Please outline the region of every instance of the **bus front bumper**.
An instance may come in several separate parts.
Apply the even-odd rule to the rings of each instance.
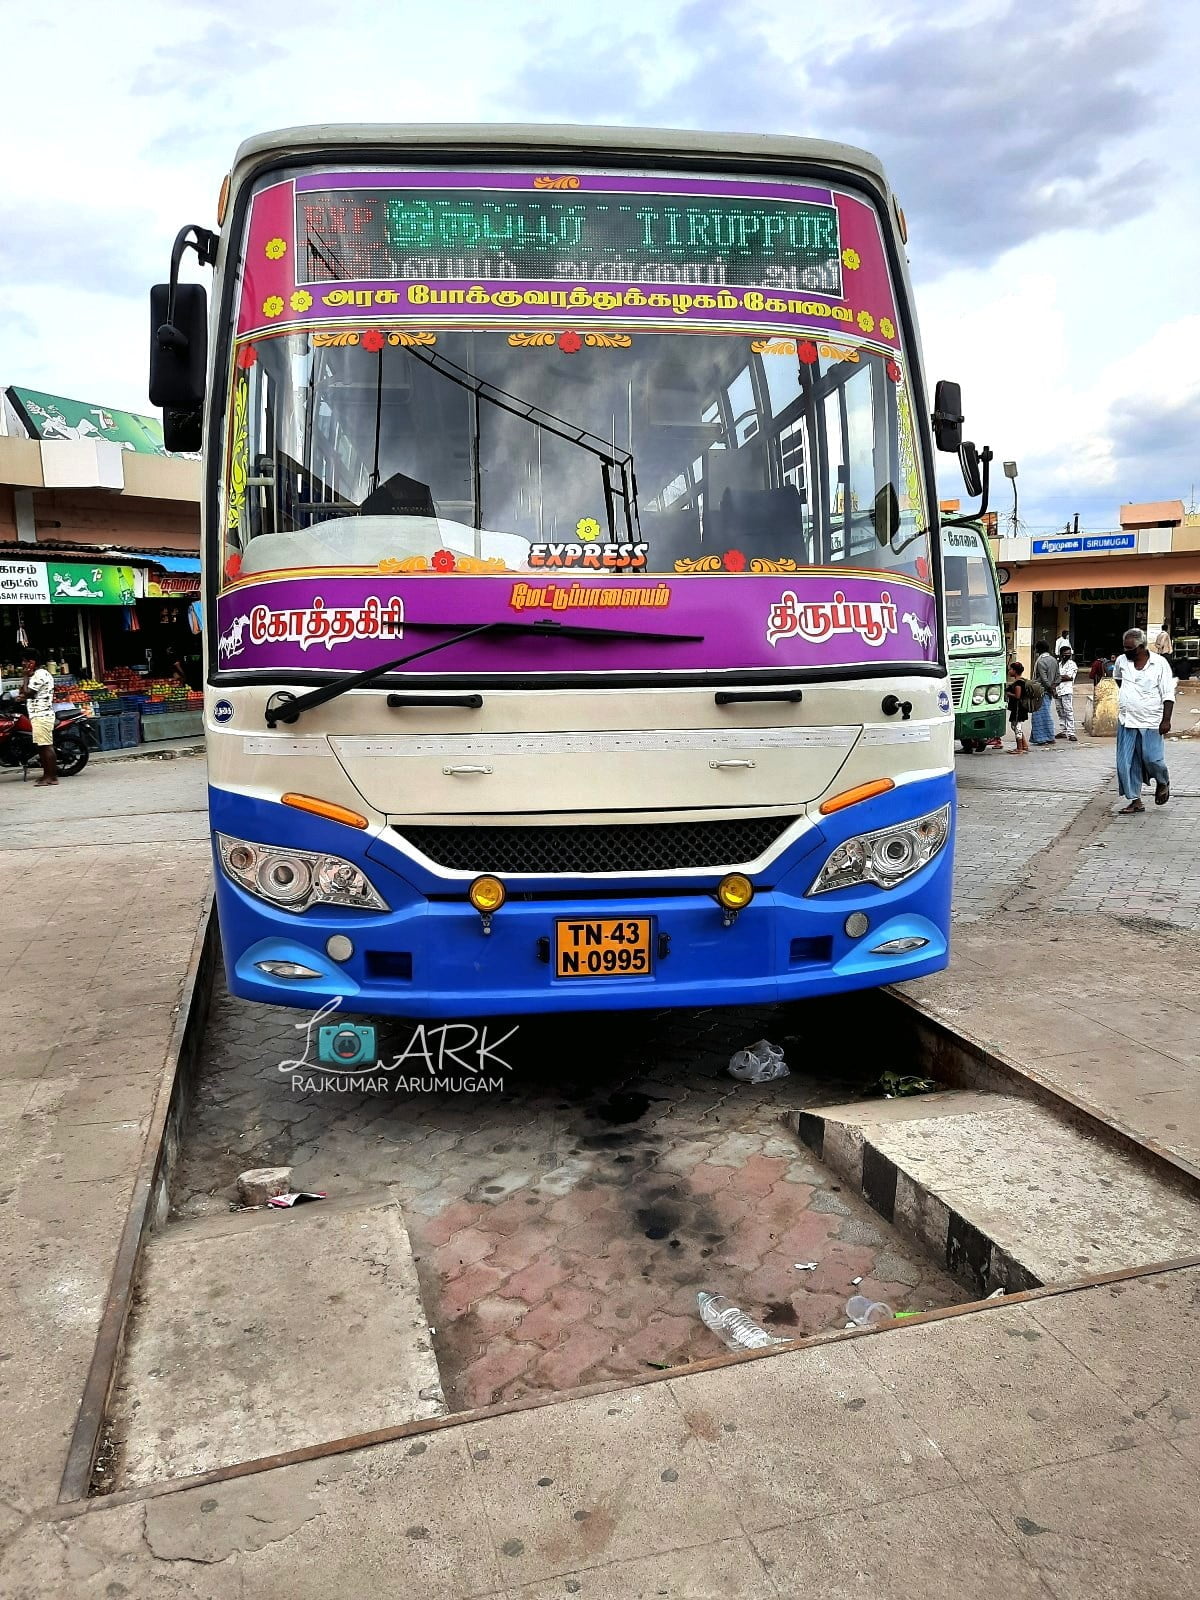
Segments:
[[[954,737],[960,741],[1003,738],[1006,724],[1006,710],[1001,706],[997,708],[979,709],[958,712],[955,716]]]
[[[948,961],[953,835],[934,859],[894,890],[865,885],[810,897],[806,893],[829,852],[848,835],[915,817],[953,801],[953,778],[948,775],[917,782],[871,801],[822,822],[822,833],[767,869],[772,881],[729,923],[708,886],[677,878],[648,887],[634,879],[622,893],[606,883],[604,896],[579,883],[523,896],[517,887],[487,926],[465,897],[465,885],[453,883],[454,897],[428,897],[366,852],[370,839],[331,822],[287,840],[297,814],[266,802],[214,791],[214,826],[241,838],[336,850],[364,867],[393,909],[368,915],[339,907],[314,907],[300,916],[277,909],[231,882],[216,863],[217,898],[229,987],[240,998],[315,1011],[337,995],[341,1012],[445,1020],[496,1015],[768,1004],[917,978],[942,969]],[[619,918],[649,921],[649,973],[645,975],[556,976],[557,925]],[[262,963],[295,962],[317,976],[285,979],[263,970]],[[353,952],[338,961],[325,948],[337,934],[350,940]]]

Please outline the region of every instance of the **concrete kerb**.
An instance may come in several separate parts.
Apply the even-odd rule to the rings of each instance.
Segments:
[[[166,1218],[171,1175],[179,1156],[184,1117],[209,1007],[220,946],[214,900],[210,897],[193,943],[178,1008],[129,1205],[60,1486],[59,1503],[76,1502],[87,1498],[104,1430],[111,1393],[121,1359],[133,1291],[146,1235]]]
[[[1030,1099],[1062,1115],[1078,1127],[1096,1135],[1123,1152],[1149,1162],[1159,1176],[1187,1194],[1195,1195],[1200,1188],[1200,1169],[1181,1156],[1142,1136],[1111,1116],[1046,1079],[1026,1064],[1019,1064],[957,1024],[953,1026],[926,1011],[918,999],[892,987],[879,992],[882,998],[900,1008],[896,1018],[898,1030],[908,1033],[930,1076],[948,1087],[1008,1094]]]

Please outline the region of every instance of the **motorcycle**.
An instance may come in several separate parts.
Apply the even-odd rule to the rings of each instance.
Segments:
[[[23,702],[12,694],[0,696],[0,767],[20,767],[26,772],[40,767],[39,750],[33,741],[31,724]],[[86,720],[76,705],[55,706],[55,723],[53,737],[58,776],[69,777],[79,774],[86,767],[90,753],[90,739]]]

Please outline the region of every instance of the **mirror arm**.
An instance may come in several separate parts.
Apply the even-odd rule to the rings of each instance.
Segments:
[[[159,348],[182,354],[188,349],[188,341],[175,324],[175,307],[180,265],[185,251],[190,248],[195,251],[201,267],[215,264],[220,234],[197,225],[187,225],[178,232],[172,248],[169,278],[169,291],[166,321],[158,328],[156,336]]]

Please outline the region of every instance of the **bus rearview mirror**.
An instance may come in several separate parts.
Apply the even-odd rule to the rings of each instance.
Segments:
[[[962,427],[964,419],[962,412],[961,387],[958,383],[948,380],[940,380],[936,384],[934,406],[931,418],[934,429],[935,442],[939,452],[958,453],[962,444]]]
[[[208,321],[206,290],[199,284],[159,284],[152,287],[150,301],[150,372],[149,395],[152,404],[168,411],[199,412],[203,406],[207,360]]]
[[[979,498],[983,493],[983,484],[981,474],[981,456],[972,441],[963,441],[959,450],[960,465],[967,496],[971,498]]]

